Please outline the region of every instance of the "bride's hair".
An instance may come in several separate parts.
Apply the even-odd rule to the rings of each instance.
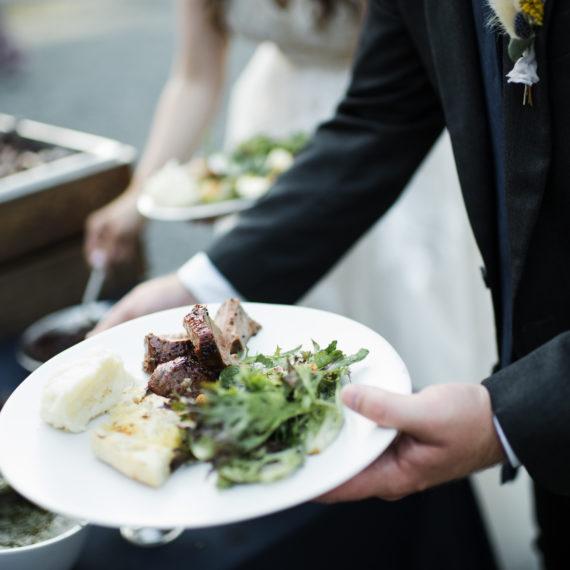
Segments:
[[[356,17],[360,16],[364,9],[365,4],[365,0],[308,0],[315,5],[315,24],[319,27],[325,26],[339,5],[344,5],[350,8],[354,13]],[[224,5],[228,0],[204,0],[210,10],[216,26],[222,29],[225,27],[223,12]],[[265,0],[271,1],[284,10],[288,7],[290,0]]]

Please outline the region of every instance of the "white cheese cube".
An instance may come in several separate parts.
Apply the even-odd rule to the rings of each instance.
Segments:
[[[177,450],[183,443],[183,431],[178,427],[179,419],[176,413],[164,407],[166,399],[150,394],[142,399],[135,397],[120,403],[111,410],[109,422],[93,430],[91,434],[91,445],[96,456],[128,477],[153,487],[159,487],[166,481],[171,472],[171,464]]]
[[[41,402],[41,416],[43,420],[54,427],[72,432],[84,432],[90,420],[106,412],[119,401],[124,390],[134,383],[134,378],[126,371],[120,357],[106,349],[97,349],[88,353],[83,357],[59,369],[48,381],[44,387]]]

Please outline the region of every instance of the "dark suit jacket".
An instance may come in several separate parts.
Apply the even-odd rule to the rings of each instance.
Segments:
[[[271,302],[294,302],[322,277],[371,225],[393,204],[445,125],[449,129],[469,218],[486,265],[486,281],[491,290],[497,316],[501,314],[494,173],[477,43],[470,0],[371,0],[349,90],[333,119],[320,127],[308,149],[255,208],[242,215],[238,226],[209,250],[210,259],[246,299]],[[494,410],[516,454],[536,481],[554,492],[570,494],[570,188],[570,5],[560,0],[548,0],[545,26],[538,32],[537,53],[541,81],[534,91],[534,107],[522,107],[522,87],[505,83],[506,187],[509,214],[514,298],[514,363],[483,382],[490,391]]]

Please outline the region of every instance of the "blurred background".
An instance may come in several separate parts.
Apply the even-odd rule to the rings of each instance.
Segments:
[[[145,141],[156,102],[169,72],[174,42],[174,11],[172,2],[154,2],[150,0],[50,1],[26,1],[9,2],[3,0],[0,4],[8,34],[19,53],[14,62],[5,66],[0,79],[0,112],[99,135],[125,143],[140,150]],[[211,238],[211,228],[187,224],[158,224],[150,222],[146,241],[149,275],[157,275],[176,268],[194,253],[204,248]],[[251,54],[254,46],[237,37],[231,44],[228,72],[228,84],[236,78]],[[205,146],[216,148],[222,143],[227,97],[222,101],[221,110],[207,136]],[[184,248],[170,247],[178,239],[183,240]]]
[[[5,34],[0,49],[0,113],[92,134],[128,145],[108,147],[115,158],[109,162],[103,175],[91,183],[103,187],[107,200],[118,194],[127,183],[131,148],[141,150],[145,140],[156,101],[168,75],[174,40],[174,3],[151,0],[0,0],[0,17]],[[4,397],[27,375],[14,358],[18,336],[26,326],[42,315],[59,308],[79,302],[87,276],[81,253],[81,226],[79,218],[71,223],[69,232],[60,235],[57,229],[41,243],[26,243],[18,210],[4,215],[0,204],[0,243],[0,292],[4,304],[15,308],[0,317],[0,396]],[[148,554],[132,554],[134,547],[126,546],[116,532],[94,528],[78,569],[97,568],[107,563],[100,553],[102,545],[136,557],[138,568],[156,568],[185,555],[195,568],[229,568],[247,560],[261,545],[281,538],[297,525],[294,517],[267,522],[259,521],[239,529],[225,529],[186,534],[174,544]],[[477,477],[477,488],[502,568],[509,570],[531,570],[539,567],[531,546],[533,531],[528,478],[523,473],[516,483],[505,488],[498,486],[499,475],[496,470]],[[213,229],[207,225],[151,221],[144,229],[143,247],[146,266],[137,263],[118,279],[113,295],[118,295],[143,276],[159,275],[175,269],[195,253],[204,249],[213,238]],[[229,87],[246,64],[255,47],[246,40],[237,36],[230,45],[227,83]],[[222,144],[227,96],[222,101],[222,110],[207,134],[204,147],[214,149]],[[48,292],[47,296],[25,288],[30,281]],[[17,247],[9,227],[21,228]],[[101,145],[101,139],[80,140],[81,145]],[[39,217],[45,204],[37,203],[32,206]],[[233,548],[231,555],[222,548],[229,545]]]

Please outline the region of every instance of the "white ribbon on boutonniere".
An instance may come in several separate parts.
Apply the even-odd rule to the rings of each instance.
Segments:
[[[507,75],[508,83],[524,84],[523,105],[528,104],[532,106],[532,86],[539,81],[534,44],[537,31],[543,24],[545,0],[487,0],[495,15],[491,25],[498,25],[509,37],[508,53],[514,64],[513,68]]]

